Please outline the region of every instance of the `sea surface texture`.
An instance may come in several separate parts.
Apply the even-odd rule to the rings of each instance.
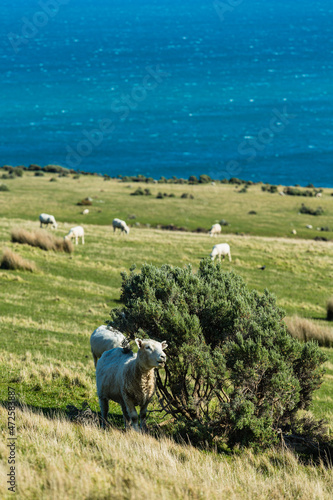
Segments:
[[[55,163],[71,168],[115,176],[119,174],[176,177],[205,174],[217,179],[236,177],[248,180],[290,185],[297,184],[333,187],[333,0],[220,0],[142,0],[1,0],[1,43],[0,47],[1,93],[0,114],[1,164],[22,165]]]

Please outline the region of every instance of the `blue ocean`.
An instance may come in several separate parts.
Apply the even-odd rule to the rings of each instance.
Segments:
[[[2,165],[57,164],[70,168],[115,176],[142,174],[156,178],[207,174],[216,179],[238,177],[242,179],[289,185],[333,186],[333,5],[332,0],[183,0],[14,0],[1,0],[1,48],[0,61],[1,77],[0,132]]]

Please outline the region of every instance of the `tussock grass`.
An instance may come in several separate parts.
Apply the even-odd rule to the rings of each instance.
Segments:
[[[0,268],[8,270],[21,270],[33,272],[37,270],[35,263],[34,263],[23,258],[18,254],[14,252],[7,248],[5,248],[1,257],[0,258]]]
[[[313,340],[317,341],[320,346],[329,347],[333,347],[333,329],[325,326],[320,325],[310,320],[309,320],[296,315],[285,319],[289,333],[295,338],[302,341],[306,341]]]
[[[189,445],[180,446],[165,438],[158,439],[133,432],[123,433],[113,429],[104,431],[94,425],[83,426],[71,423],[61,414],[54,414],[47,418],[40,413],[24,408],[15,410],[19,431],[17,446],[19,453],[19,465],[16,498],[25,500],[39,498],[45,500],[57,498],[76,500],[93,499],[143,499],[162,498],[166,500],[208,499],[235,498],[239,500],[254,498],[258,500],[275,499],[330,500],[333,487],[332,471],[320,466],[303,466],[291,452],[272,449],[264,454],[257,454],[247,451],[240,456],[226,457],[200,451]],[[6,432],[7,410],[0,405],[0,423],[2,431]],[[4,462],[0,469],[1,482],[5,484],[7,466]],[[7,457],[6,440],[0,441],[0,454]]]
[[[333,321],[333,297],[331,297],[327,302],[327,320],[329,321]]]
[[[45,231],[32,231],[30,232],[21,228],[13,229],[11,233],[11,241],[14,243],[27,244],[34,247],[38,247],[46,251],[52,250],[61,252],[72,253],[74,249],[73,244],[70,240],[65,239],[57,237]]]

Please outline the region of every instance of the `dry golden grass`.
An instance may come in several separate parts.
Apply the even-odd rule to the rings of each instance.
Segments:
[[[316,467],[301,465],[295,456],[288,451],[270,450],[264,454],[255,454],[248,450],[240,456],[228,457],[202,452],[186,444],[180,446],[165,438],[156,439],[152,437],[131,432],[125,433],[112,429],[104,431],[94,425],[83,426],[70,422],[59,414],[48,417],[23,407],[16,410],[17,428],[17,491],[15,498],[26,500],[40,498],[44,500],[52,499],[75,500],[130,499],[134,500],[160,498],[166,500],[209,500],[227,498],[240,500],[244,499],[269,500],[296,499],[303,500],[330,499],[333,488],[332,471],[320,465]],[[7,409],[0,405],[0,424],[3,438],[0,442],[0,454],[6,458]],[[0,481],[6,485],[7,461],[0,462]],[[1,498],[11,498],[9,493]]]
[[[0,268],[8,270],[24,270],[32,272],[36,271],[36,264],[21,257],[21,256],[7,248],[5,248],[2,255],[0,259]]]
[[[304,318],[295,315],[295,316],[285,318],[285,322],[287,326],[289,332],[293,337],[298,339],[302,341],[314,340],[318,342],[318,344],[325,347],[329,347],[333,346],[333,329],[319,324]]]
[[[74,249],[73,244],[70,240],[65,239],[57,237],[47,232],[42,230],[36,231],[28,231],[22,228],[12,229],[11,236],[11,241],[14,243],[27,244],[31,246],[38,247],[46,251],[50,250],[64,252],[68,253],[72,253]]]
[[[327,301],[327,320],[329,321],[333,321],[333,297],[329,297],[331,298]]]

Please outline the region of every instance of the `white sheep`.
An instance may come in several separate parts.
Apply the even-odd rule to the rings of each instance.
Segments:
[[[115,218],[112,223],[114,231],[115,232],[117,228],[119,228],[123,234],[123,232],[129,235],[130,230],[125,221]]]
[[[317,192],[319,193],[316,193],[315,197],[317,198],[322,197],[322,193],[321,192]]]
[[[85,215],[89,214],[89,209],[84,209],[82,212],[83,215]]]
[[[102,420],[102,425],[104,428],[107,420],[109,405],[109,400],[113,400],[121,405],[125,424],[125,429],[130,425],[137,431],[139,430],[138,423],[138,416],[135,406],[140,406],[140,429],[146,430],[146,414],[148,405],[152,398],[156,387],[155,370],[165,366],[166,356],[163,350],[167,348],[167,344],[164,340],[162,343],[149,339],[147,340],[135,339],[139,351],[135,354],[131,352],[127,353],[121,348],[117,348],[104,352],[97,363],[96,376],[97,390],[101,412]]]
[[[76,238],[75,239],[76,246],[78,243],[78,238],[81,237],[82,239],[82,244],[84,244],[85,243],[84,238],[84,230],[82,226],[76,226],[72,228],[71,228],[68,233],[64,238],[64,239],[69,240]]]
[[[217,234],[221,234],[222,229],[220,224],[218,223],[214,224],[213,224],[209,232],[210,236],[216,236]]]
[[[225,243],[221,243],[221,244],[214,245],[210,256],[213,261],[217,256],[221,261],[221,255],[223,258],[223,260],[227,254],[229,258],[230,263],[232,259],[231,258],[230,248],[229,244]]]
[[[311,229],[314,227],[311,225],[306,225],[306,228]]]
[[[44,213],[43,213],[39,215],[40,227],[42,228],[44,223],[47,227],[50,223],[52,228],[57,229],[57,224],[54,216]]]
[[[105,351],[112,349],[116,347],[121,347],[124,339],[125,341],[125,336],[120,332],[116,330],[109,326],[103,325],[94,330],[90,338],[90,344],[95,366],[95,369],[99,358],[100,358]]]

